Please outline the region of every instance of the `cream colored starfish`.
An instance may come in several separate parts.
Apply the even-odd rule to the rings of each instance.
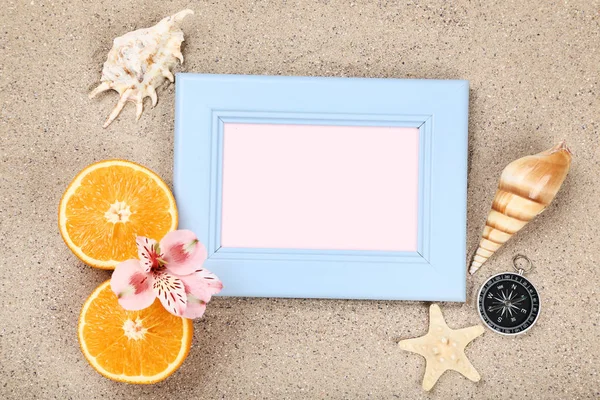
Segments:
[[[428,333],[424,336],[417,338],[403,340],[398,343],[401,349],[420,354],[426,358],[426,368],[423,383],[423,389],[429,391],[445,371],[451,369],[457,371],[472,381],[480,381],[480,376],[465,355],[464,350],[469,343],[484,332],[484,328],[480,325],[454,330],[448,327],[443,317],[440,307],[433,303],[430,307],[430,324]]]

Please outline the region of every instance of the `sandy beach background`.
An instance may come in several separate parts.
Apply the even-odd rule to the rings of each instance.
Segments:
[[[411,1],[119,1],[5,0],[0,11],[0,237],[2,263],[0,278],[0,399],[418,399],[600,399],[600,314],[598,266],[600,250],[599,112],[600,108],[600,1],[594,0]],[[189,7],[197,13],[183,21],[185,62],[178,72],[370,77],[464,79],[470,81],[468,225],[468,257],[475,251],[501,169],[513,159],[543,150],[565,138],[574,155],[571,172],[553,204],[490,260],[468,283],[469,298],[466,304],[441,304],[448,324],[454,329],[479,323],[473,295],[488,276],[509,269],[512,255],[524,252],[538,268],[529,276],[540,291],[543,307],[538,323],[528,334],[511,339],[488,331],[465,350],[483,379],[476,384],[454,372],[446,372],[429,395],[421,389],[425,359],[397,348],[396,340],[426,334],[429,304],[412,302],[215,298],[203,319],[196,322],[192,351],[180,370],[159,385],[140,387],[111,382],[94,372],[81,355],[76,336],[77,317],[85,298],[110,274],[85,266],[65,247],[57,229],[57,206],[64,189],[78,171],[95,160],[125,158],[148,166],[172,184],[174,105],[174,85],[160,88],[157,108],[148,107],[136,125],[131,103],[107,130],[101,125],[118,99],[114,91],[89,101],[87,94],[96,85],[112,39],[134,29],[151,26],[165,16]]]

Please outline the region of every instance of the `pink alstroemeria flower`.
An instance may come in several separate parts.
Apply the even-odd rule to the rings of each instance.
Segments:
[[[139,260],[131,259],[118,264],[111,278],[111,288],[118,297],[118,301],[123,308],[134,311],[149,307],[157,297],[168,311],[174,315],[192,319],[201,317],[212,295],[217,293],[224,287],[217,276],[201,267],[207,256],[206,248],[199,241],[193,232],[186,230],[171,231],[158,243],[153,239],[138,237],[136,241],[138,249]]]

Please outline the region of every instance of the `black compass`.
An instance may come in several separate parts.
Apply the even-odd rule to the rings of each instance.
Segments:
[[[481,318],[488,327],[498,333],[508,335],[514,335],[522,333],[530,329],[537,320],[540,310],[540,301],[538,293],[532,283],[523,276],[525,270],[517,266],[517,261],[521,259],[526,260],[531,267],[531,261],[526,256],[518,255],[513,258],[514,267],[519,273],[507,272],[498,274],[488,279],[481,288],[478,295],[478,310]]]

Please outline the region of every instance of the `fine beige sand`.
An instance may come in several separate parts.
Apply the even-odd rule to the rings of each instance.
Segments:
[[[401,1],[140,1],[5,0],[0,8],[0,238],[2,263],[0,278],[0,399],[454,399],[600,399],[600,315],[598,265],[600,258],[599,112],[600,108],[600,4],[599,0]],[[144,164],[172,183],[173,153],[174,85],[160,88],[157,108],[147,109],[137,125],[131,103],[107,130],[100,127],[118,99],[114,91],[89,101],[86,94],[99,83],[101,67],[114,38],[136,28],[151,26],[163,17],[188,7],[197,12],[182,23],[186,38],[182,71],[216,73],[463,79],[471,81],[468,210],[468,257],[474,252],[502,168],[513,159],[546,149],[564,137],[575,154],[571,172],[553,204],[490,260],[468,283],[469,301],[464,304],[441,303],[449,327],[458,328],[480,323],[474,304],[474,293],[488,276],[509,269],[511,257],[519,251],[534,259],[537,268],[530,277],[540,290],[543,308],[538,324],[523,337],[504,337],[488,331],[466,348],[467,355],[483,378],[477,384],[452,371],[445,373],[430,394],[421,389],[425,359],[397,348],[397,340],[426,334],[428,303],[409,302],[215,298],[204,318],[196,322],[192,351],[180,370],[161,384],[142,387],[111,382],[94,372],[78,349],[76,326],[81,305],[92,290],[111,275],[84,265],[65,247],[57,229],[57,206],[64,189],[77,172],[91,162],[109,158],[124,158]]]

